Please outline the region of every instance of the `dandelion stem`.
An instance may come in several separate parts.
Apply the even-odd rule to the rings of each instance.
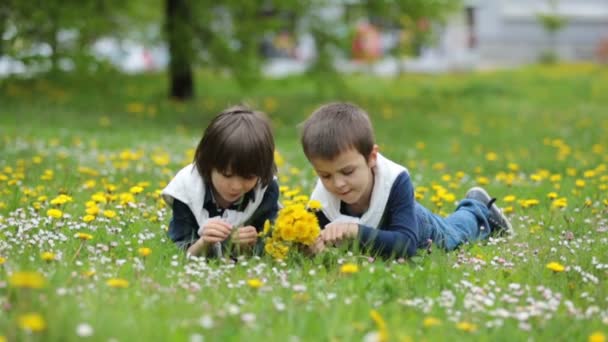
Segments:
[[[83,242],[82,240],[78,248],[71,261],[73,263],[78,256],[84,244],[84,240]]]

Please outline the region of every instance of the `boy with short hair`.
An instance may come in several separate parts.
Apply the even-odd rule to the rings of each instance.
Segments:
[[[449,251],[466,242],[489,238],[490,234],[512,233],[511,224],[484,189],[477,187],[470,189],[465,199],[460,202],[454,213],[445,218],[436,215],[415,201],[414,189],[407,169],[381,155],[375,142],[372,125],[366,112],[351,103],[330,103],[316,110],[302,125],[301,142],[305,154],[319,178],[310,200],[320,201],[322,208],[317,214],[320,226],[325,228],[313,250],[319,252],[328,244],[335,244],[343,240],[358,239],[361,247],[383,256],[405,257],[415,255],[418,248],[427,248],[429,240]]]

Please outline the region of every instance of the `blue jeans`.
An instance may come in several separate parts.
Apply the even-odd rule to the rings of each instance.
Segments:
[[[446,250],[450,251],[462,244],[467,242],[471,242],[488,238],[490,234],[490,226],[487,218],[489,214],[488,208],[479,201],[471,199],[464,199],[459,204],[455,211],[447,217],[440,217],[416,202],[415,212],[418,222],[420,230],[420,248],[428,247],[428,239],[432,240],[433,243]]]

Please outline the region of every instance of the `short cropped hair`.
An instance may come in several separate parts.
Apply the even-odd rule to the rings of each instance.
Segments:
[[[199,172],[206,182],[211,183],[211,172],[216,169],[218,172],[234,174],[246,178],[259,176],[262,186],[268,185],[276,173],[276,166],[274,160],[275,143],[269,121],[264,113],[256,111],[244,106],[234,106],[223,111],[212,120],[206,129],[195,152],[194,161]]]
[[[338,156],[341,153],[351,148],[355,148],[358,152],[366,158],[369,156],[373,149],[375,142],[372,125],[368,115],[362,108],[350,103],[338,103],[325,104],[319,108],[305,121],[301,124],[301,142],[304,153],[309,160],[316,158],[331,160]]]

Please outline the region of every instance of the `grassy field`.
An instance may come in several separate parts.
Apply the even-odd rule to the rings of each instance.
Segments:
[[[568,65],[479,74],[459,74],[434,77],[410,75],[397,79],[375,79],[352,75],[340,89],[320,95],[313,81],[301,78],[262,82],[249,91],[241,91],[231,80],[205,74],[198,75],[198,99],[189,105],[165,100],[166,79],[163,75],[23,81],[0,80],[0,336],[0,340],[77,340],[83,338],[102,341],[175,340],[333,340],[433,341],[450,339],[499,340],[605,341],[608,334],[608,167],[608,69],[590,65]],[[275,262],[269,256],[232,261],[187,260],[164,235],[171,213],[159,200],[159,192],[177,170],[191,161],[192,153],[209,119],[222,108],[243,101],[268,113],[273,121],[281,162],[280,183],[307,194],[315,179],[299,148],[297,126],[316,106],[331,100],[349,100],[369,110],[383,154],[409,167],[421,203],[446,216],[470,186],[482,184],[494,194],[511,217],[518,235],[464,246],[456,252],[422,251],[412,260],[381,260],[334,250],[310,260],[304,257]],[[359,272],[341,273],[342,264],[357,263]]]

